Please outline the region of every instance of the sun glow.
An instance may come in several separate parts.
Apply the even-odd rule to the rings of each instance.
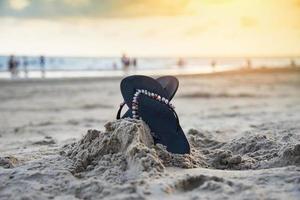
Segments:
[[[49,16],[42,13],[42,17],[36,16],[32,17],[25,12],[27,8],[33,9],[32,1],[20,0],[14,2],[19,2],[19,9],[24,9],[25,18],[17,18],[13,16],[3,16],[0,20],[1,25],[0,30],[0,53],[40,54],[41,53],[55,55],[103,55],[107,56],[118,55],[122,52],[143,56],[208,56],[221,55],[226,56],[263,55],[300,55],[300,0],[254,0],[250,1],[244,0],[181,0],[171,1],[167,0],[157,1],[144,0],[131,3],[127,1],[103,1],[105,9],[95,10],[98,5],[92,0],[63,1],[65,6],[70,4],[71,8],[67,7],[66,16],[60,16],[65,13],[56,13],[56,17],[49,11]]]

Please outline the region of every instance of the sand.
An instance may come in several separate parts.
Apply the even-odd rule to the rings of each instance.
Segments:
[[[180,77],[180,87],[174,101],[181,124],[191,145],[191,155],[179,155],[168,153],[163,145],[154,145],[149,128],[143,121],[130,119],[114,120],[116,111],[121,98],[119,91],[119,80],[108,79],[104,80],[92,79],[31,81],[25,82],[1,82],[0,151],[0,199],[194,199],[299,199],[300,191],[300,72],[296,70],[281,72],[275,71],[266,73],[259,72],[190,77]]]

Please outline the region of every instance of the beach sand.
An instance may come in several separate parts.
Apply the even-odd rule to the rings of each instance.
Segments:
[[[197,76],[179,76],[180,87],[173,101],[183,129],[191,145],[191,155],[176,155],[168,153],[162,145],[154,145],[147,125],[141,121],[128,119],[115,120],[116,113],[122,98],[119,89],[120,78],[106,78],[42,80],[30,80],[0,81],[0,199],[194,199],[299,199],[300,193],[300,69],[272,70],[262,70],[231,72]]]

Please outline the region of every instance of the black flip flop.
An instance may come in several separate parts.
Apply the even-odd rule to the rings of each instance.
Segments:
[[[156,79],[156,81],[158,81],[162,87],[166,92],[167,94],[166,99],[167,97],[170,101],[173,98],[177,91],[179,84],[179,82],[177,78],[173,76],[163,76]]]
[[[172,106],[167,98],[167,93],[160,84],[155,79],[145,76],[141,76],[135,75],[124,78],[121,83],[121,92],[125,102],[130,109],[131,107],[132,117],[136,119],[141,119],[146,122],[149,127],[154,134],[155,142],[162,144],[166,146],[168,151],[173,153],[182,154],[190,153],[190,149],[189,144],[181,127],[179,123],[178,117]]]
[[[177,91],[179,84],[179,82],[177,78],[173,76],[163,76],[156,79],[156,82],[157,80],[165,91],[166,93],[166,98],[167,98],[171,101],[172,97],[173,98]],[[130,107],[125,114],[121,117],[120,118],[122,107],[123,109],[124,103],[120,104],[120,108],[117,115],[117,119],[124,118],[128,118],[126,117],[132,118],[132,111]]]

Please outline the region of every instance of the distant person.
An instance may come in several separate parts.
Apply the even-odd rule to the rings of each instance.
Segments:
[[[116,70],[117,68],[117,63],[115,62],[113,62],[112,66],[113,70]]]
[[[11,77],[14,78],[18,76],[18,68],[17,70],[18,66],[18,62],[15,57],[16,56],[12,55],[9,57],[8,64],[8,70],[11,74]]]
[[[179,58],[177,62],[177,66],[181,68],[184,67],[186,63],[183,58]]]
[[[39,58],[40,62],[40,66],[41,74],[42,78],[45,78],[45,57],[44,56],[40,56],[40,60]]]
[[[14,66],[14,57],[12,54],[9,58],[8,63],[8,71],[12,73]]]
[[[123,67],[123,69],[125,72],[128,71],[130,64],[130,60],[125,53],[124,55],[123,53],[121,60]]]
[[[295,67],[297,66],[295,60],[291,59],[290,66],[294,68]]]
[[[137,59],[135,58],[133,58],[132,63],[133,68],[136,69],[137,67]]]
[[[216,64],[217,64],[215,60],[212,60],[211,65],[213,73],[214,71],[215,73]]]
[[[247,59],[246,62],[246,67],[247,69],[251,69],[252,67],[252,63],[250,59]]]
[[[27,58],[25,55],[23,58],[23,66],[24,74],[25,78],[28,78],[28,67],[29,63]]]

